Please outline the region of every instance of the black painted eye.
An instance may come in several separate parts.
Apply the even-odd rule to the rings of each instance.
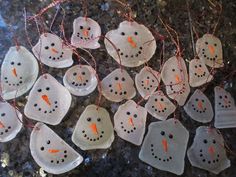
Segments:
[[[132,114],[130,112],[126,112],[127,116],[128,115]]]
[[[51,143],[49,139],[47,142],[47,144],[50,144]]]
[[[164,101],[163,97],[162,99],[161,97],[161,101]]]
[[[173,72],[175,72],[175,69],[172,69]]]
[[[3,113],[1,115],[2,117],[6,115],[7,114]]]
[[[80,29],[83,29],[83,26],[80,26]]]
[[[202,99],[201,101],[204,103],[206,101]]]
[[[97,118],[97,121],[100,122],[101,120],[101,118]]]
[[[161,135],[164,136],[165,134],[165,132],[163,131],[161,131]]]
[[[125,78],[123,76],[122,81],[125,81]]]
[[[199,63],[199,67],[202,67],[201,63],[200,65]]]
[[[199,101],[199,99],[197,98],[194,100]]]
[[[119,78],[117,77],[115,77],[115,80],[119,80]]]
[[[51,43],[51,46],[55,46],[55,43]]]
[[[42,92],[42,89],[39,89],[36,91],[41,92]]]
[[[45,49],[48,50],[50,48],[47,46],[45,46]]]
[[[46,90],[49,91],[51,89],[48,87],[46,87]]]
[[[208,45],[208,42],[205,42],[206,45]]]
[[[91,120],[90,116],[88,119],[87,117],[87,121],[90,122]]]
[[[214,138],[212,142],[214,143],[212,144],[216,144],[216,140]]]
[[[220,99],[222,99],[222,96],[219,96]]]
[[[205,139],[203,141],[206,145],[208,141]]]
[[[138,35],[138,32],[134,32],[135,35]]]
[[[157,102],[158,100],[156,97],[155,101]]]
[[[171,134],[169,134],[169,138],[172,139],[173,139],[173,135]]]
[[[216,42],[214,45],[215,46],[217,46]]]
[[[11,62],[11,65],[14,65],[14,62]]]
[[[40,151],[44,151],[44,147],[39,148],[42,150]]]
[[[134,114],[134,118],[137,118],[137,114]]]
[[[20,62],[16,65],[20,66],[22,64]]]
[[[85,75],[85,72],[82,72],[82,75]]]
[[[225,96],[226,100],[228,98],[226,94]]]
[[[88,26],[88,30],[91,30],[90,26],[89,28]]]
[[[77,75],[76,71],[74,74],[73,72],[73,76],[76,76]]]
[[[195,65],[195,69],[196,68],[199,66]]]
[[[124,32],[120,32],[122,33],[120,34],[124,36],[126,34]]]

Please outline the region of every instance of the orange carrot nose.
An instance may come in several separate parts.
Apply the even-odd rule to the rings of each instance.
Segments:
[[[215,152],[215,150],[213,146],[210,146],[208,149],[209,154],[213,155]]]
[[[17,75],[16,68],[13,68],[12,71],[13,76],[17,77]]]
[[[57,54],[58,53],[59,53],[55,48],[51,48],[51,50],[52,52]]]
[[[92,123],[90,126],[92,132],[96,135],[98,135],[97,127],[95,123]]]
[[[199,109],[203,110],[203,105],[202,101],[198,101],[198,105]]]
[[[134,126],[133,119],[131,116],[128,120],[129,124],[132,126]]]
[[[157,102],[157,107],[161,110],[163,110],[163,106],[158,100]]]
[[[136,48],[137,46],[136,41],[135,43],[133,39],[130,35],[127,39],[127,40],[133,48]]]
[[[83,35],[86,37],[88,37],[89,33],[90,32],[86,29],[83,30]]]
[[[47,103],[50,107],[51,104],[49,99],[47,95],[43,95],[40,97],[44,100],[42,101],[46,101],[44,102]]]
[[[121,91],[122,89],[122,84],[121,83],[117,83],[116,87],[117,85],[117,90]]]
[[[163,149],[166,153],[168,150],[168,144],[166,139],[163,139],[162,142]]]
[[[0,128],[5,128],[4,124],[0,121]]]
[[[224,98],[223,100],[225,104],[228,104],[228,100]]]
[[[81,75],[77,75],[79,76],[77,77],[79,81],[82,81],[83,79]]]
[[[200,68],[198,68],[197,71],[198,73],[202,73],[202,69]]]
[[[212,56],[213,54],[214,56],[215,50],[215,49],[212,45],[208,45],[209,50]]]
[[[180,82],[180,78],[179,75],[175,75],[175,79],[178,84]]]
[[[61,151],[57,149],[49,149],[48,152],[52,154],[56,154],[57,153]]]
[[[147,78],[146,82],[146,85],[149,85],[149,80]]]

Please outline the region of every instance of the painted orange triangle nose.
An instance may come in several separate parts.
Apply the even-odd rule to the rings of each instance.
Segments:
[[[163,108],[162,104],[158,101],[157,102],[157,107],[161,110],[163,110]]]
[[[162,142],[163,149],[166,153],[168,150],[168,144],[166,139],[163,139]]]
[[[51,48],[51,50],[52,52],[57,54],[58,52],[59,54],[58,50],[54,49],[56,48]]]
[[[92,132],[96,135],[98,135],[97,127],[95,123],[92,123],[90,126]]]
[[[79,76],[77,77],[79,81],[82,81],[83,79],[81,75],[77,75]]]
[[[49,105],[50,107],[51,104],[49,99],[47,95],[42,95],[41,97],[45,103]]]
[[[16,68],[13,68],[12,71],[13,76],[17,77],[17,75]]]
[[[48,152],[52,154],[54,154],[60,152],[60,150],[56,149],[49,149]]]
[[[202,111],[203,109],[203,105],[202,101],[198,101],[198,106]]]
[[[149,85],[149,80],[147,78],[146,82],[146,85]]]
[[[88,37],[89,33],[90,32],[86,29],[83,30],[83,35],[86,37]]]
[[[215,151],[214,147],[210,146],[208,149],[208,151],[212,156],[215,152]]]
[[[120,91],[122,90],[122,84],[121,83],[117,83],[117,90]]]
[[[179,75],[175,75],[175,79],[178,84],[180,82],[180,78]]]
[[[208,45],[209,50],[212,56],[213,54],[214,56],[215,50],[215,49],[212,45]]]
[[[130,35],[127,39],[128,43],[134,48],[138,47],[137,46],[136,42],[135,42],[131,36]]]
[[[132,126],[134,126],[133,119],[131,116],[128,120],[129,124]]]
[[[4,124],[0,121],[0,128],[5,128]]]

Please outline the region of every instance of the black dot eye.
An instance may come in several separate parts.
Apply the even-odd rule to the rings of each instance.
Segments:
[[[134,118],[137,118],[137,114],[134,114]]]
[[[216,140],[214,138],[212,142],[214,143],[212,144],[216,144]]]
[[[115,80],[119,80],[119,78],[117,77],[115,77]]]
[[[214,45],[215,46],[217,46],[216,42]]]
[[[195,68],[198,68],[197,64],[196,66],[195,64]]]
[[[87,121],[90,122],[91,120],[90,116],[88,119],[87,117]]]
[[[44,147],[39,148],[42,150],[40,151],[44,151]]]
[[[201,63],[200,65],[199,63],[199,67],[202,67]]]
[[[201,101],[204,103],[206,101],[202,99]]]
[[[138,35],[138,32],[134,32],[135,35]]]
[[[165,134],[165,132],[163,131],[161,131],[161,135],[164,136]]]
[[[50,48],[47,46],[45,46],[45,49],[48,50]]]
[[[55,43],[51,43],[52,48],[54,45],[55,47]]]
[[[155,101],[156,102],[159,100],[156,98]]]
[[[172,69],[173,72],[175,72],[175,69]]]
[[[85,75],[85,72],[82,72],[82,75]]]
[[[73,76],[76,76],[77,75],[76,71],[74,74],[73,72]]]
[[[162,99],[161,97],[161,101],[164,101],[163,97]]]
[[[222,96],[219,96],[220,99],[222,99]]]
[[[14,65],[14,62],[11,62],[11,65]]]
[[[80,26],[80,29],[83,29],[83,26]]]
[[[206,145],[208,141],[205,139],[203,141]]]
[[[126,112],[127,116],[128,115],[132,114],[130,112]]]
[[[206,45],[208,45],[208,42],[205,42]]]
[[[197,98],[194,100],[199,101],[199,99]]]
[[[90,26],[89,28],[88,26],[88,30],[91,30]]]
[[[126,34],[123,32],[121,32],[121,35],[124,36]]]
[[[226,94],[225,96],[226,100],[228,98]]]
[[[47,142],[47,144],[50,144],[51,143],[49,139]]]
[[[20,66],[22,64],[20,62],[16,65]]]
[[[171,134],[169,134],[169,138],[172,139],[173,139],[173,135]]]
[[[42,92],[42,89],[39,89],[36,91],[41,92]]]
[[[101,120],[101,118],[97,118],[97,121],[100,122]]]
[[[122,81],[125,81],[125,78],[123,76]]]
[[[46,90],[49,91],[51,89],[48,87],[46,87]]]
[[[2,117],[6,115],[7,114],[3,113],[1,115]]]

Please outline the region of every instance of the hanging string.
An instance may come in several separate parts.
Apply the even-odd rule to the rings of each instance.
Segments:
[[[127,3],[128,4],[121,2],[123,1],[117,0],[113,0],[123,6],[124,8],[125,13],[121,13],[120,11],[117,11],[118,14],[122,16],[130,22],[134,21],[133,17],[132,19],[133,14],[132,10],[129,4]],[[127,13],[125,12],[128,11]]]

